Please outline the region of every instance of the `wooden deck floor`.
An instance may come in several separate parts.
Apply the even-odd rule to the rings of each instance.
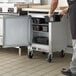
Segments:
[[[25,52],[22,53],[22,56],[18,56],[18,50],[16,49],[0,49],[0,76],[65,76],[60,73],[62,72],[60,72],[63,67],[67,67],[69,65],[71,58],[71,56],[67,54],[66,55],[64,58],[60,58],[59,54],[54,54],[54,57],[51,63],[48,63],[46,59],[47,56],[42,54],[42,53],[37,52],[33,54],[35,55],[34,56],[33,59],[30,59],[27,57],[27,53]]]

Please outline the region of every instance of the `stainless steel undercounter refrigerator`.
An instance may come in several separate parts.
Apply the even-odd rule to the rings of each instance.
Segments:
[[[1,13],[0,16],[0,44],[3,48],[12,47],[13,47],[28,46],[31,41],[30,40],[31,36],[30,38],[31,33],[30,35],[31,31],[31,25],[30,27],[31,23],[30,20],[31,22],[31,18],[28,16],[19,16],[18,14],[8,13]],[[21,55],[21,48],[19,48],[19,55]]]

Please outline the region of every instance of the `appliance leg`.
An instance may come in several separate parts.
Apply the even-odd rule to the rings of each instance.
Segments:
[[[21,56],[21,48],[19,46],[19,56]]]
[[[15,47],[19,49],[18,50],[19,52],[18,53],[20,57],[21,55],[21,48],[19,47]]]

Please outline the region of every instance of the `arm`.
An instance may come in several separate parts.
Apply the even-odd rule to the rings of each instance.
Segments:
[[[52,0],[50,10],[50,15],[52,15],[53,14],[55,9],[56,9],[58,4],[58,0]]]

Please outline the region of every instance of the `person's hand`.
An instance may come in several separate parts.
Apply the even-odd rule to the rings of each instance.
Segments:
[[[64,13],[66,12],[62,11],[61,10],[60,15],[64,16],[66,14]]]
[[[62,17],[66,14],[68,13],[69,9],[70,8],[66,8],[60,12],[60,14]]]
[[[48,15],[50,17],[51,17],[55,14],[49,12]]]
[[[62,17],[66,14],[66,10],[62,10],[60,13],[61,17]]]

